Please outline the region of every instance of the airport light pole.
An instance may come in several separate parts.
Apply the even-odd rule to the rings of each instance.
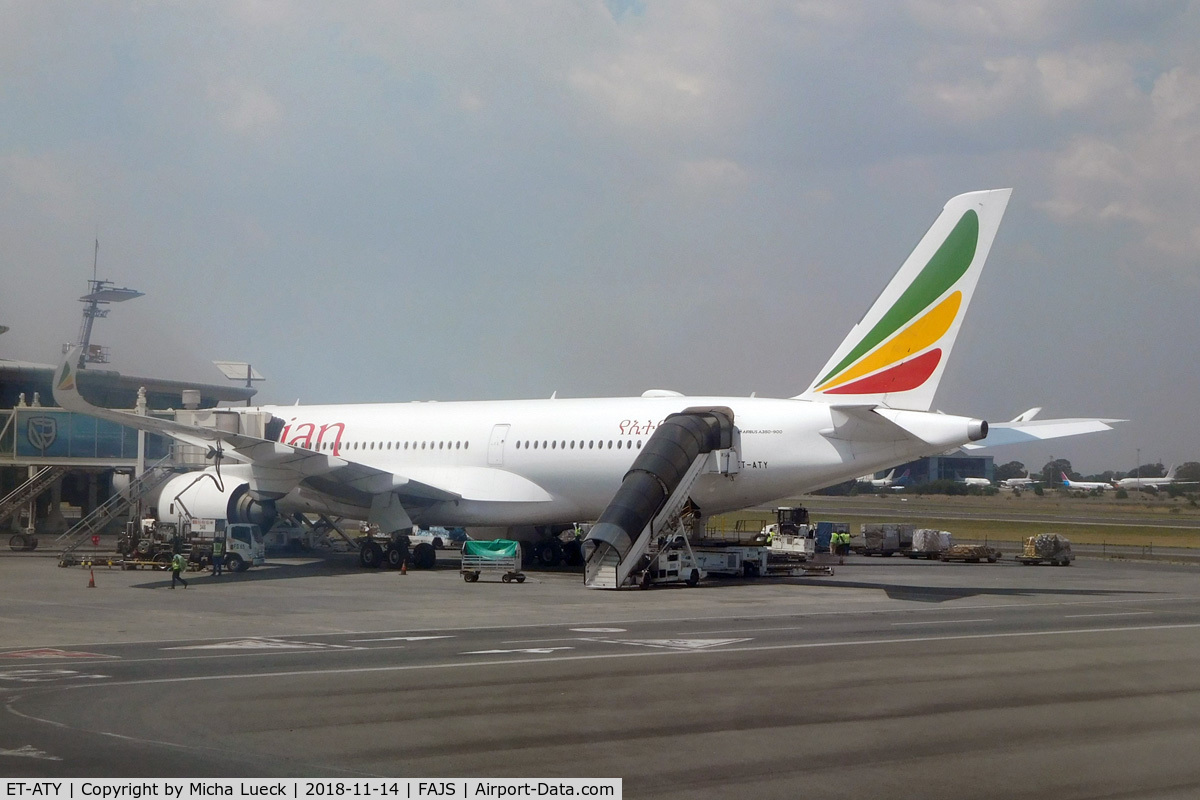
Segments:
[[[253,388],[253,382],[266,380],[263,376],[248,363],[244,362],[224,361],[213,361],[212,363],[224,374],[227,379],[239,381],[244,380],[246,388]],[[247,397],[246,406],[251,406],[251,398]]]
[[[96,319],[108,317],[109,312],[108,305],[144,296],[140,291],[117,286],[112,281],[97,279],[98,253],[98,239],[95,244],[93,271],[93,277],[89,282],[89,293],[78,299],[85,304],[82,323],[76,342],[65,344],[62,351],[65,356],[75,344],[82,348],[77,366],[82,369],[87,363],[109,363],[107,348],[91,345],[92,328]]]

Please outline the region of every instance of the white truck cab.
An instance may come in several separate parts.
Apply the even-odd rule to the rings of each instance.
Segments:
[[[252,566],[260,566],[265,563],[265,547],[262,532],[257,524],[236,523],[225,526],[226,542],[225,565],[228,570],[240,572]]]

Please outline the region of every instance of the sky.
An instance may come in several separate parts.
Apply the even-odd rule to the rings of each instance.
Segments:
[[[1015,189],[935,403],[943,411],[1004,421],[1035,405],[1048,417],[1103,416],[1130,420],[1111,433],[987,451],[1034,466],[1065,457],[1083,473],[1200,459],[1200,368],[1200,47],[1200,3],[911,0],[886,4],[851,0],[732,3],[697,0],[226,2],[0,0],[0,325],[0,357],[55,363],[62,343],[75,340],[98,238],[97,276],[146,293],[97,322],[92,342],[111,347],[112,367],[123,372],[222,383],[212,360],[246,360],[264,375],[262,402],[355,402],[634,395],[655,387],[695,394],[791,396],[802,392],[952,196],[979,188]]]

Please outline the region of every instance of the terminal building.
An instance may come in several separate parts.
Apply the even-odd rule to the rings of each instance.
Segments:
[[[895,473],[898,477],[908,471],[908,476],[904,482],[910,485],[928,483],[945,480],[950,481],[962,481],[968,478],[984,478],[994,483],[994,457],[989,455],[968,454],[961,450],[953,453],[927,457],[899,465],[895,469]],[[876,477],[883,477],[887,472],[877,473]]]

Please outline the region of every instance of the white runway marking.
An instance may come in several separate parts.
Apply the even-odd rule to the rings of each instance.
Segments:
[[[17,749],[6,749],[0,748],[0,757],[21,757],[32,758],[44,760],[62,761],[60,757],[51,755],[30,745],[26,745]]]
[[[989,622],[995,620],[992,618],[979,618],[976,619],[939,620],[900,622],[890,623],[894,626],[907,626],[930,625],[981,622]]]
[[[616,644],[623,644],[656,648],[664,648],[678,650],[700,650],[751,641],[751,638],[732,638],[730,639],[655,639],[633,640],[603,639],[595,640]]]
[[[378,642],[391,641],[415,641],[432,640],[450,638],[455,638],[449,635],[432,635],[428,636],[401,636],[363,639],[347,640],[353,643]]]
[[[37,648],[28,650],[0,652],[0,658],[43,659],[55,658],[60,659],[114,658],[115,656],[89,652],[64,650],[59,648]]]
[[[1136,611],[1132,612],[1114,612],[1089,614],[1063,615],[1066,619],[1075,618],[1102,617],[1124,616],[1145,615],[1151,615],[1157,612],[1147,611]]]
[[[619,633],[626,632],[626,628],[604,627],[579,627],[568,629],[574,632],[593,633]]]
[[[80,673],[73,670],[63,669],[20,669],[0,671],[0,682],[35,683],[42,683],[65,680],[103,680],[112,676]]]
[[[1200,623],[1174,624],[1038,631],[906,637],[866,640],[845,640],[775,645],[761,645],[701,651],[658,648],[629,652],[553,656],[549,658],[515,658],[478,661],[464,661],[370,667],[353,667],[191,676],[168,678],[153,678],[105,683],[105,687],[133,686],[261,678],[304,677],[321,677],[335,675],[366,674],[528,664],[535,664],[645,657],[667,657],[700,652],[722,654],[832,648],[837,647],[869,647],[921,643],[1021,638],[1045,636],[1083,636],[1113,633],[1141,633],[1199,629]],[[534,649],[538,653],[550,648]],[[499,651],[516,653],[527,651]]]
[[[548,654],[562,650],[570,650],[574,649],[573,647],[565,646],[563,647],[529,648],[521,649],[512,649],[508,650],[502,649],[495,649],[463,652],[462,655],[486,654],[522,653],[537,654]]]
[[[163,648],[165,650],[208,650],[221,649],[244,650],[302,650],[355,649],[346,645],[300,642],[261,638],[248,638],[201,645],[192,645]]]

